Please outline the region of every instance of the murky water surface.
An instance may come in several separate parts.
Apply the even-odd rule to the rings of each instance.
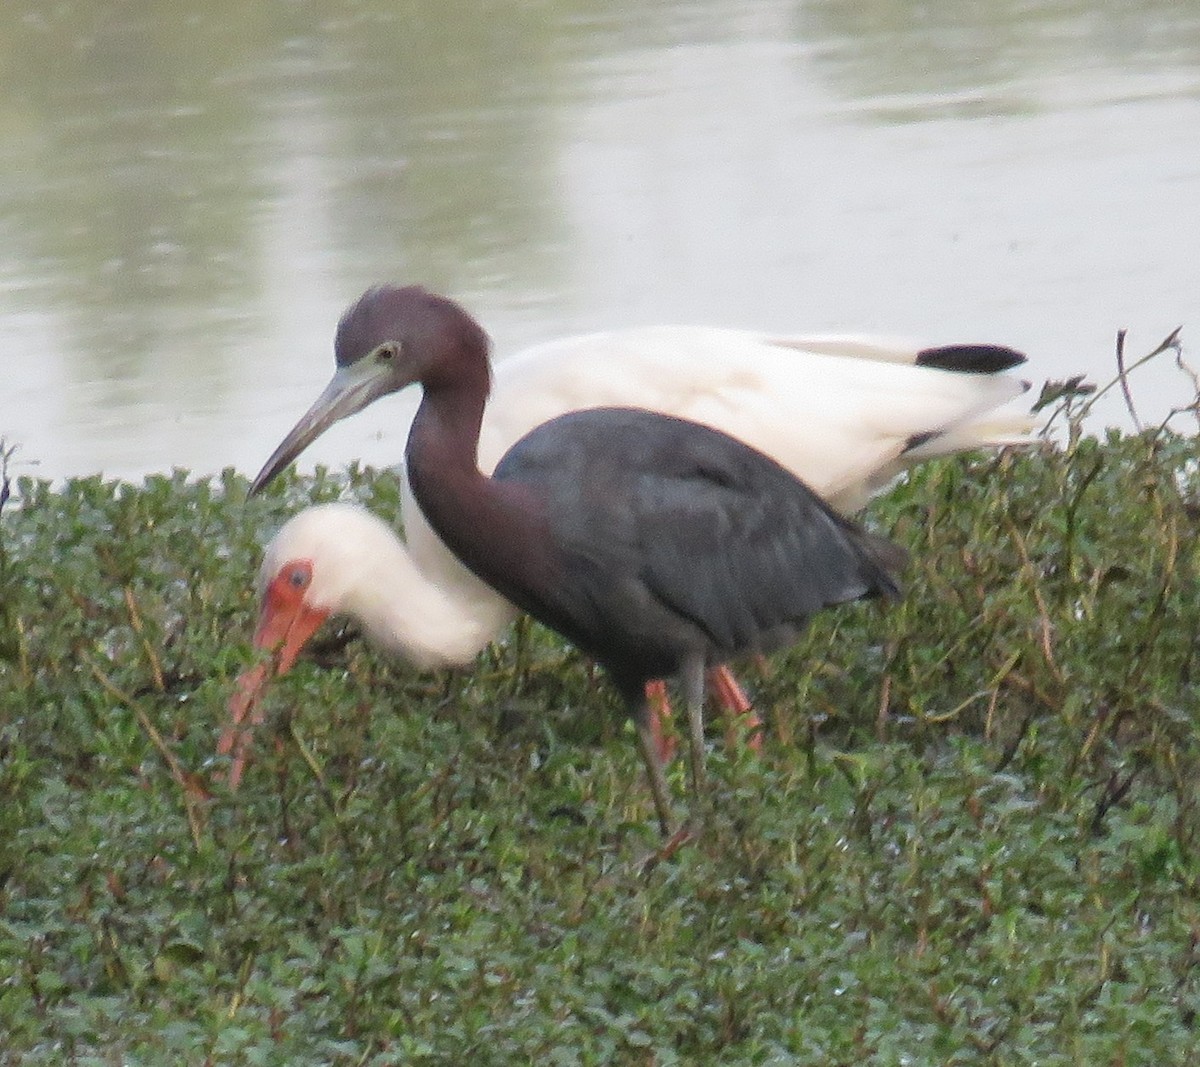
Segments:
[[[0,61],[0,436],[21,446],[14,469],[55,478],[98,471],[129,478],[174,467],[254,472],[330,375],[332,331],[343,306],[374,281],[419,281],[463,300],[494,335],[499,355],[564,332],[669,320],[796,330],[848,329],[1009,343],[1030,352],[1032,378],[1109,373],[1115,330],[1127,326],[1131,351],[1146,350],[1180,322],[1200,359],[1200,0],[895,3],[888,0],[697,0],[648,4],[607,0],[207,3],[191,13],[163,0],[16,0],[5,8]],[[306,462],[398,461],[404,443],[389,431],[395,411],[385,402],[323,438]],[[1148,418],[1189,397],[1186,383],[1165,365],[1134,384]],[[1116,402],[1099,415],[1121,421]]]

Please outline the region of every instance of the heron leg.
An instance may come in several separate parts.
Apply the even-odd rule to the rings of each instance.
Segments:
[[[633,715],[643,761],[645,765],[662,835],[666,838],[671,836],[672,818],[662,761],[652,725],[649,707],[643,696]]]
[[[687,706],[689,725],[693,807],[698,802],[705,783],[705,762],[703,708],[705,676],[705,664],[702,656],[688,656],[684,662],[681,673],[682,689]]]

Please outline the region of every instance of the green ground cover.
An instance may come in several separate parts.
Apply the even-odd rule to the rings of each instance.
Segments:
[[[353,497],[390,516],[398,509],[393,476],[363,470],[288,479],[247,503],[244,478],[149,477],[140,487],[86,478],[58,488],[15,476],[0,515],[0,1064],[1176,1064],[1200,1062],[1200,813],[1197,806],[1200,640],[1200,445],[1193,436],[1151,431],[1069,439],[1055,448],[929,464],[871,506],[868,521],[912,550],[904,602],[827,612],[793,650],[742,670],[767,725],[762,758],[724,749],[715,726],[705,834],[661,863],[644,865],[658,838],[631,731],[583,660],[546,631],[526,624],[462,674],[420,675],[338,628],[271,691],[269,733],[237,794],[222,787],[214,745],[236,677],[250,662],[258,547],[289,513],[314,500]],[[677,764],[671,786],[682,798],[686,774]]]

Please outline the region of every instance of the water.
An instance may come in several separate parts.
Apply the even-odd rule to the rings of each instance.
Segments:
[[[15,470],[55,478],[98,471],[127,478],[180,466],[207,473],[232,465],[251,475],[330,376],[332,331],[342,308],[370,283],[418,281],[463,300],[495,337],[499,354],[570,331],[670,320],[803,331],[847,329],[1009,343],[1031,354],[1030,378],[1110,374],[1115,331],[1127,326],[1131,354],[1146,350],[1182,322],[1185,344],[1200,334],[1200,0],[1079,2],[922,4],[708,0],[650,5],[592,0],[525,2],[208,3],[189,13],[161,0],[102,3],[10,2],[0,46],[0,436],[20,446]],[[398,461],[395,408],[384,403],[326,435],[304,462]],[[1167,365],[1135,381],[1135,396],[1148,419],[1189,398],[1187,383]],[[1097,417],[1119,424],[1125,417],[1116,398]]]

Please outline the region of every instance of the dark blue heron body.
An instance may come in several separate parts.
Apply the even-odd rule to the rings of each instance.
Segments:
[[[445,500],[437,470],[410,448],[409,465],[414,493],[438,533],[463,562],[515,604],[571,640],[605,668],[628,701],[635,704],[647,681],[679,674],[689,660],[716,664],[749,653],[769,652],[793,642],[809,618],[824,607],[865,597],[899,595],[890,572],[902,559],[899,549],[839,516],[777,462],[722,433],[681,420],[636,409],[609,408],[566,414],[535,429],[510,449],[496,469],[490,490],[505,505],[476,522],[470,502]]]
[[[598,408],[560,416],[534,428],[505,454],[492,478],[480,471],[477,452],[490,379],[487,336],[459,305],[419,288],[382,287],[368,291],[344,316],[337,334],[335,379],[259,473],[257,489],[325,427],[385,394],[419,382],[424,394],[411,428],[405,457],[412,491],[431,527],[465,566],[518,607],[568,638],[606,668],[634,719],[663,831],[671,826],[663,770],[649,727],[645,681],[679,674],[687,696],[694,792],[702,785],[704,754],[701,715],[705,666],[747,653],[769,651],[789,643],[816,611],[847,601],[900,593],[893,574],[903,561],[903,550],[839,516],[794,475],[768,456],[717,430],[676,418],[632,408]],[[938,351],[936,359],[1000,365],[1012,359],[1011,351],[978,347]]]

